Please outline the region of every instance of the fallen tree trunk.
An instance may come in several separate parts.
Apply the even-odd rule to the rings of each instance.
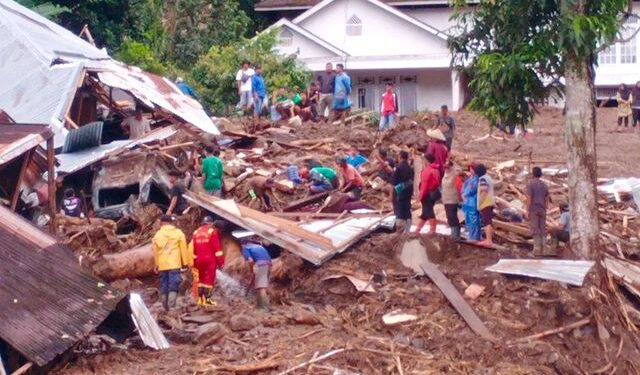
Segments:
[[[97,276],[107,281],[129,278],[142,278],[152,275],[154,271],[155,261],[151,243],[123,252],[112,254],[107,254],[101,257],[93,266],[93,270]]]

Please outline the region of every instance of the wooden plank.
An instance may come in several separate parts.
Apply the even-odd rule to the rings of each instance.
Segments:
[[[283,209],[284,212],[289,212],[298,210],[306,206],[317,202],[324,199],[329,196],[329,192],[323,192],[303,198],[293,202]]]
[[[317,244],[327,249],[334,249],[332,241],[328,238],[316,233],[309,231],[298,226],[295,222],[260,212],[244,206],[238,206],[243,217],[253,218],[253,219],[264,222],[276,227],[281,230],[286,231],[309,242]]]
[[[520,235],[527,238],[531,238],[532,236],[531,229],[527,227],[497,220],[493,219],[493,224],[496,229],[500,229]]]
[[[23,155],[23,159],[18,177],[16,182],[14,191],[11,198],[11,210],[15,212],[17,205],[18,199],[20,195],[20,189],[24,175],[30,160],[31,160],[33,153],[33,148]]]
[[[441,291],[474,332],[483,338],[490,341],[495,341],[496,339],[489,331],[485,325],[475,313],[471,307],[464,299],[447,277],[439,270],[435,264],[427,261],[421,264],[421,268],[431,279]]]
[[[56,228],[56,193],[55,170],[55,159],[54,140],[53,136],[48,139],[47,140],[46,144],[47,148],[48,180],[48,194],[49,210],[50,220],[49,227],[50,233],[55,234]]]

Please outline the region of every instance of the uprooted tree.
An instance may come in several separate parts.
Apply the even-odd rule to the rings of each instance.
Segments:
[[[460,0],[455,2],[459,10],[455,16],[462,29],[460,35],[450,39],[450,46],[454,54],[453,64],[458,68],[467,70],[471,77],[470,87],[474,95],[469,107],[484,114],[491,122],[506,121],[515,124],[528,124],[535,114],[535,106],[544,102],[555,92],[564,94],[566,102],[565,141],[567,152],[569,199],[571,214],[571,247],[578,256],[587,259],[595,259],[597,255],[599,230],[596,188],[596,154],[595,135],[596,127],[595,96],[593,83],[595,56],[600,48],[614,42],[625,19],[630,17],[630,0],[481,0],[479,5],[471,11],[465,10],[465,1]]]

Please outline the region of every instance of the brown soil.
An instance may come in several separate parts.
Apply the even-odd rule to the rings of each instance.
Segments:
[[[503,250],[488,250],[452,242],[442,237],[422,237],[431,258],[462,294],[472,282],[487,288],[476,300],[467,300],[498,341],[491,343],[473,333],[435,285],[426,276],[414,277],[412,271],[401,264],[398,257],[402,244],[410,237],[377,232],[319,268],[303,265],[297,268],[294,277],[275,283],[271,291],[272,310],[268,313],[255,311],[251,299],[225,296],[218,291],[218,305],[205,312],[227,328],[225,339],[206,347],[183,339],[198,326],[194,323],[185,323],[178,327],[160,322],[173,346],[168,351],[156,352],[134,344],[127,350],[111,349],[103,353],[80,357],[53,372],[66,375],[93,374],[231,374],[236,372],[224,370],[227,365],[253,364],[268,359],[278,366],[252,373],[275,374],[334,349],[347,348],[344,352],[321,361],[314,367],[297,370],[293,374],[569,374],[593,373],[624,374],[640,373],[633,342],[612,314],[597,307],[611,302],[587,284],[581,288],[569,287],[560,283],[523,277],[512,277],[483,271],[486,267],[505,257],[529,257],[528,250],[512,246]],[[486,121],[476,121],[476,114],[463,112],[457,114],[459,133],[454,145],[458,157],[470,160],[482,157],[497,162],[512,159],[526,159],[530,149],[534,160],[544,160],[546,165],[561,165],[565,155],[562,137],[562,116],[558,109],[542,109],[533,126],[534,131],[516,152],[517,141],[489,139],[477,142],[471,140],[487,134]],[[634,149],[640,135],[608,133],[615,119],[615,109],[599,109],[598,154],[603,163],[599,167],[600,176],[638,176],[640,156]],[[354,143],[366,150],[371,149],[376,139],[370,128],[363,128],[361,134],[340,128],[316,126],[314,131],[310,128],[298,129],[294,139],[334,137],[341,141],[338,149]],[[424,124],[411,124],[412,119],[403,119],[400,129],[382,141],[384,145],[420,145]],[[509,341],[582,320],[595,314],[606,330],[609,338],[593,323],[526,343],[510,345]],[[373,278],[374,293],[358,293],[346,279],[322,280],[333,274],[350,274],[365,280]],[[392,326],[383,324],[382,316],[394,310],[416,315],[417,320]],[[255,322],[255,328],[242,332],[230,331],[230,318],[237,315],[245,315]],[[197,307],[191,305],[181,308],[182,317],[193,314]],[[430,125],[431,116],[422,120]]]

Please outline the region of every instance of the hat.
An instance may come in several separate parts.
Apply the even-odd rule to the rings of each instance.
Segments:
[[[202,223],[211,224],[214,222],[212,217],[210,216],[206,216],[202,219]]]
[[[337,158],[337,162],[338,164],[342,164],[347,163],[347,157],[345,156],[341,156]]]
[[[174,221],[175,219],[172,215],[168,215],[164,214],[166,215],[162,215],[160,219],[161,222],[170,223]]]
[[[427,136],[431,138],[436,139],[442,141],[446,141],[446,138],[442,132],[438,129],[429,129],[427,132]]]

